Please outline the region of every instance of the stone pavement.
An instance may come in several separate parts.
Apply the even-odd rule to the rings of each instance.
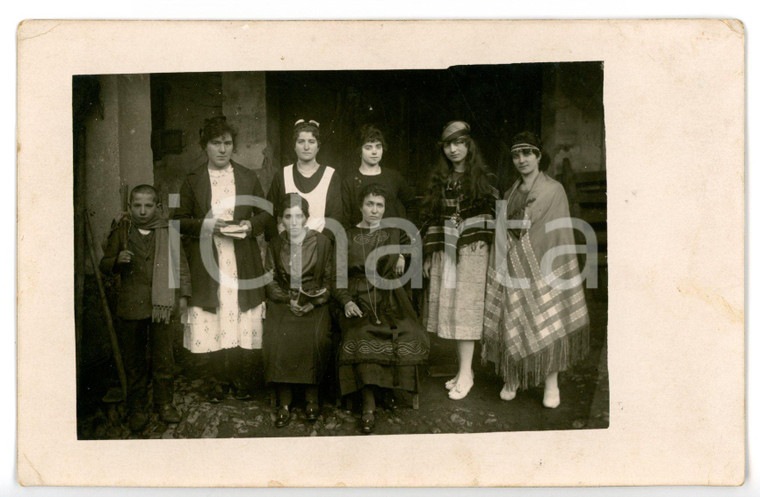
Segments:
[[[429,366],[422,370],[418,409],[413,409],[410,396],[404,392],[396,393],[398,409],[389,411],[378,401],[375,435],[583,429],[599,429],[609,427],[609,394],[606,345],[606,306],[589,302],[592,318],[591,351],[588,358],[571,370],[559,375],[562,404],[554,410],[542,407],[542,387],[520,391],[514,400],[506,402],[498,398],[502,383],[490,364],[485,366],[479,362],[480,346],[476,346],[475,385],[467,397],[458,401],[449,400],[443,384],[455,371],[455,351],[453,342],[432,338]],[[163,424],[154,413],[146,428],[139,434],[130,433],[123,420],[123,406],[98,401],[80,408],[79,439],[275,437],[322,436],[359,436],[360,400],[345,399],[338,407],[331,391],[322,392],[320,417],[313,423],[306,422],[303,412],[303,400],[296,395],[293,406],[293,418],[287,427],[274,428],[275,410],[261,378],[256,378],[257,387],[251,400],[242,401],[229,398],[217,404],[208,402],[205,397],[204,368],[186,356],[178,361],[183,368],[176,381],[175,404],[182,415],[182,421],[175,425]],[[451,375],[437,376],[442,370],[451,370]]]

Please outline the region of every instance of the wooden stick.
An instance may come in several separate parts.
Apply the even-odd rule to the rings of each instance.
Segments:
[[[118,340],[104,287],[99,270],[99,265],[96,256],[91,226],[88,213],[84,212],[86,238],[89,253],[100,295],[102,305],[106,320],[109,333],[112,350],[117,369],[123,397],[126,402],[127,399],[127,384],[126,375],[122,358],[118,344]]]
[[[127,250],[129,231],[129,224],[126,220],[122,218],[119,223],[119,230],[120,250]],[[129,188],[127,184],[121,184],[120,189],[122,215],[129,210]]]

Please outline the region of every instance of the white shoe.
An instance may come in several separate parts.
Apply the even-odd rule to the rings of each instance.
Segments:
[[[548,408],[554,409],[560,405],[560,392],[558,388],[554,389],[544,389],[543,405]]]
[[[445,387],[447,390],[451,390],[455,385],[458,379],[459,375],[456,376],[445,383]]]
[[[449,398],[453,400],[460,400],[467,396],[470,390],[474,384],[474,379],[471,375],[470,377],[465,377],[464,381],[459,380],[449,392]]]
[[[459,378],[459,373],[457,373],[457,375],[453,378],[449,380],[445,383],[445,386],[447,390],[451,390],[456,384]],[[471,371],[471,376],[474,381],[474,372]]]
[[[500,398],[505,401],[509,401],[515,399],[517,390],[509,390],[507,389],[507,385],[505,384],[501,390],[500,394]]]

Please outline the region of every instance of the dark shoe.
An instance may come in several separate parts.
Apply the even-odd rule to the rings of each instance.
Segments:
[[[288,406],[282,406],[278,408],[276,418],[274,423],[277,428],[281,428],[289,424],[291,418],[290,413]]]
[[[371,434],[374,430],[375,424],[375,420],[374,413],[371,411],[362,413],[361,422],[361,429],[362,433],[367,434]]]
[[[237,383],[233,383],[232,388],[233,395],[235,399],[240,400],[251,400],[252,396],[249,390],[246,386]]]
[[[307,421],[311,422],[315,422],[319,415],[319,405],[313,402],[308,402],[305,409],[305,416]]]
[[[164,403],[159,409],[159,413],[160,419],[166,423],[174,424],[180,422],[181,418],[180,414],[174,406],[170,403]]]
[[[214,403],[218,403],[224,400],[226,396],[222,385],[217,383],[209,389],[208,398],[209,402]]]
[[[144,429],[148,422],[149,418],[145,413],[140,411],[137,411],[132,413],[129,417],[129,427],[132,432],[140,432]]]
[[[385,405],[386,409],[393,411],[397,410],[397,405],[395,396],[392,392],[388,392],[385,397]]]

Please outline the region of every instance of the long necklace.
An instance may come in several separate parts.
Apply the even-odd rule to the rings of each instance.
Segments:
[[[526,194],[525,201],[523,202],[522,212],[522,221],[527,220],[527,206],[530,200],[530,196],[532,192],[535,185],[539,178],[538,174],[534,179],[534,180]],[[508,207],[514,193],[519,190],[521,185],[516,183],[516,186],[512,188],[509,195],[507,199],[507,205]],[[510,209],[507,207],[507,211]]]
[[[462,193],[460,187],[460,181],[465,171],[458,171],[454,170],[449,177],[447,187],[456,193],[455,210],[449,217],[456,227],[463,221],[461,214],[461,207]]]
[[[378,304],[376,284],[376,277],[373,277],[372,286],[372,291],[374,298],[374,303],[371,297],[369,287],[367,290],[367,295],[370,307],[375,317],[375,324],[380,326],[381,322],[379,318],[377,311]],[[363,255],[363,259],[366,265],[367,258],[364,243],[364,236],[362,236],[361,243]],[[379,236],[376,236],[375,251],[379,244]]]

